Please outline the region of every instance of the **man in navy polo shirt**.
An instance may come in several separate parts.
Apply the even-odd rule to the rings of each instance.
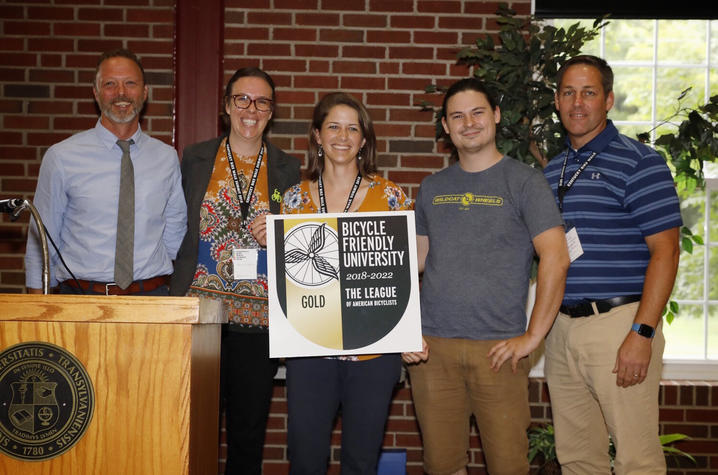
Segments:
[[[555,194],[564,219],[572,263],[568,272],[566,288],[560,312],[547,339],[545,372],[549,386],[556,434],[556,450],[564,474],[611,473],[607,440],[610,434],[616,446],[615,473],[665,473],[666,466],[658,436],[658,388],[661,375],[664,340],[661,328],[661,315],[672,289],[678,265],[680,215],[679,204],[671,174],[663,158],[652,149],[619,133],[607,116],[614,102],[612,69],[604,60],[593,56],[577,56],[566,63],[558,73],[555,104],[568,135],[567,150],[554,158],[545,169],[545,174]]]

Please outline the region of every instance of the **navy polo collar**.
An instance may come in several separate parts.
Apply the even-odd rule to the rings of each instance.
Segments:
[[[586,152],[593,152],[599,154],[608,147],[608,146],[615,138],[619,133],[612,121],[608,118],[606,126],[599,134],[577,151],[577,155],[582,155]],[[567,135],[565,141],[567,147],[571,150],[571,145],[569,137]]]

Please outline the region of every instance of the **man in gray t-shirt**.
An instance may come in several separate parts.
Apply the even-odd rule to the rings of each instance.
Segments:
[[[409,366],[414,403],[424,443],[424,468],[427,473],[465,473],[469,440],[469,415],[474,414],[478,425],[488,470],[492,474],[528,474],[526,430],[530,422],[528,399],[528,363],[525,357],[539,345],[551,327],[561,301],[569,261],[561,218],[551,191],[542,173],[501,154],[495,144],[496,125],[500,120],[500,111],[480,80],[471,78],[456,82],[446,93],[442,113],[442,125],[457,150],[458,162],[423,181],[416,201],[416,221],[419,267],[424,273],[421,292],[422,323],[425,345],[423,352],[403,354]],[[539,257],[536,301],[527,330],[525,311],[531,262],[535,252]]]

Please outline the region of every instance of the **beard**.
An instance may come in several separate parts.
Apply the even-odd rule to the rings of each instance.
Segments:
[[[484,127],[471,127],[459,131],[460,136],[466,131],[478,132],[478,135],[470,140],[465,140],[457,139],[458,147],[455,143],[456,148],[469,153],[477,153],[489,146],[495,141],[495,137],[490,136]]]
[[[132,122],[139,114],[143,106],[143,101],[139,100],[133,100],[126,96],[117,96],[109,102],[104,102],[100,103],[100,107],[102,114],[109,118],[113,123],[123,124]],[[130,107],[126,111],[122,111],[118,113],[115,112],[112,107],[115,103],[125,102],[130,103]]]

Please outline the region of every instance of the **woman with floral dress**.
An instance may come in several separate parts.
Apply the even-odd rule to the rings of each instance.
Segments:
[[[257,236],[264,234],[267,213],[279,213],[282,193],[300,179],[300,163],[265,138],[275,109],[275,86],[271,77],[256,67],[238,69],[228,81],[222,103],[227,132],[219,137],[189,146],[184,150],[181,166],[183,187],[188,210],[188,229],[177,256],[170,287],[170,295],[187,295],[222,301],[229,323],[223,327],[221,372],[222,394],[225,410],[227,450],[225,474],[260,475],[267,420],[278,360],[269,358],[266,251]]]

